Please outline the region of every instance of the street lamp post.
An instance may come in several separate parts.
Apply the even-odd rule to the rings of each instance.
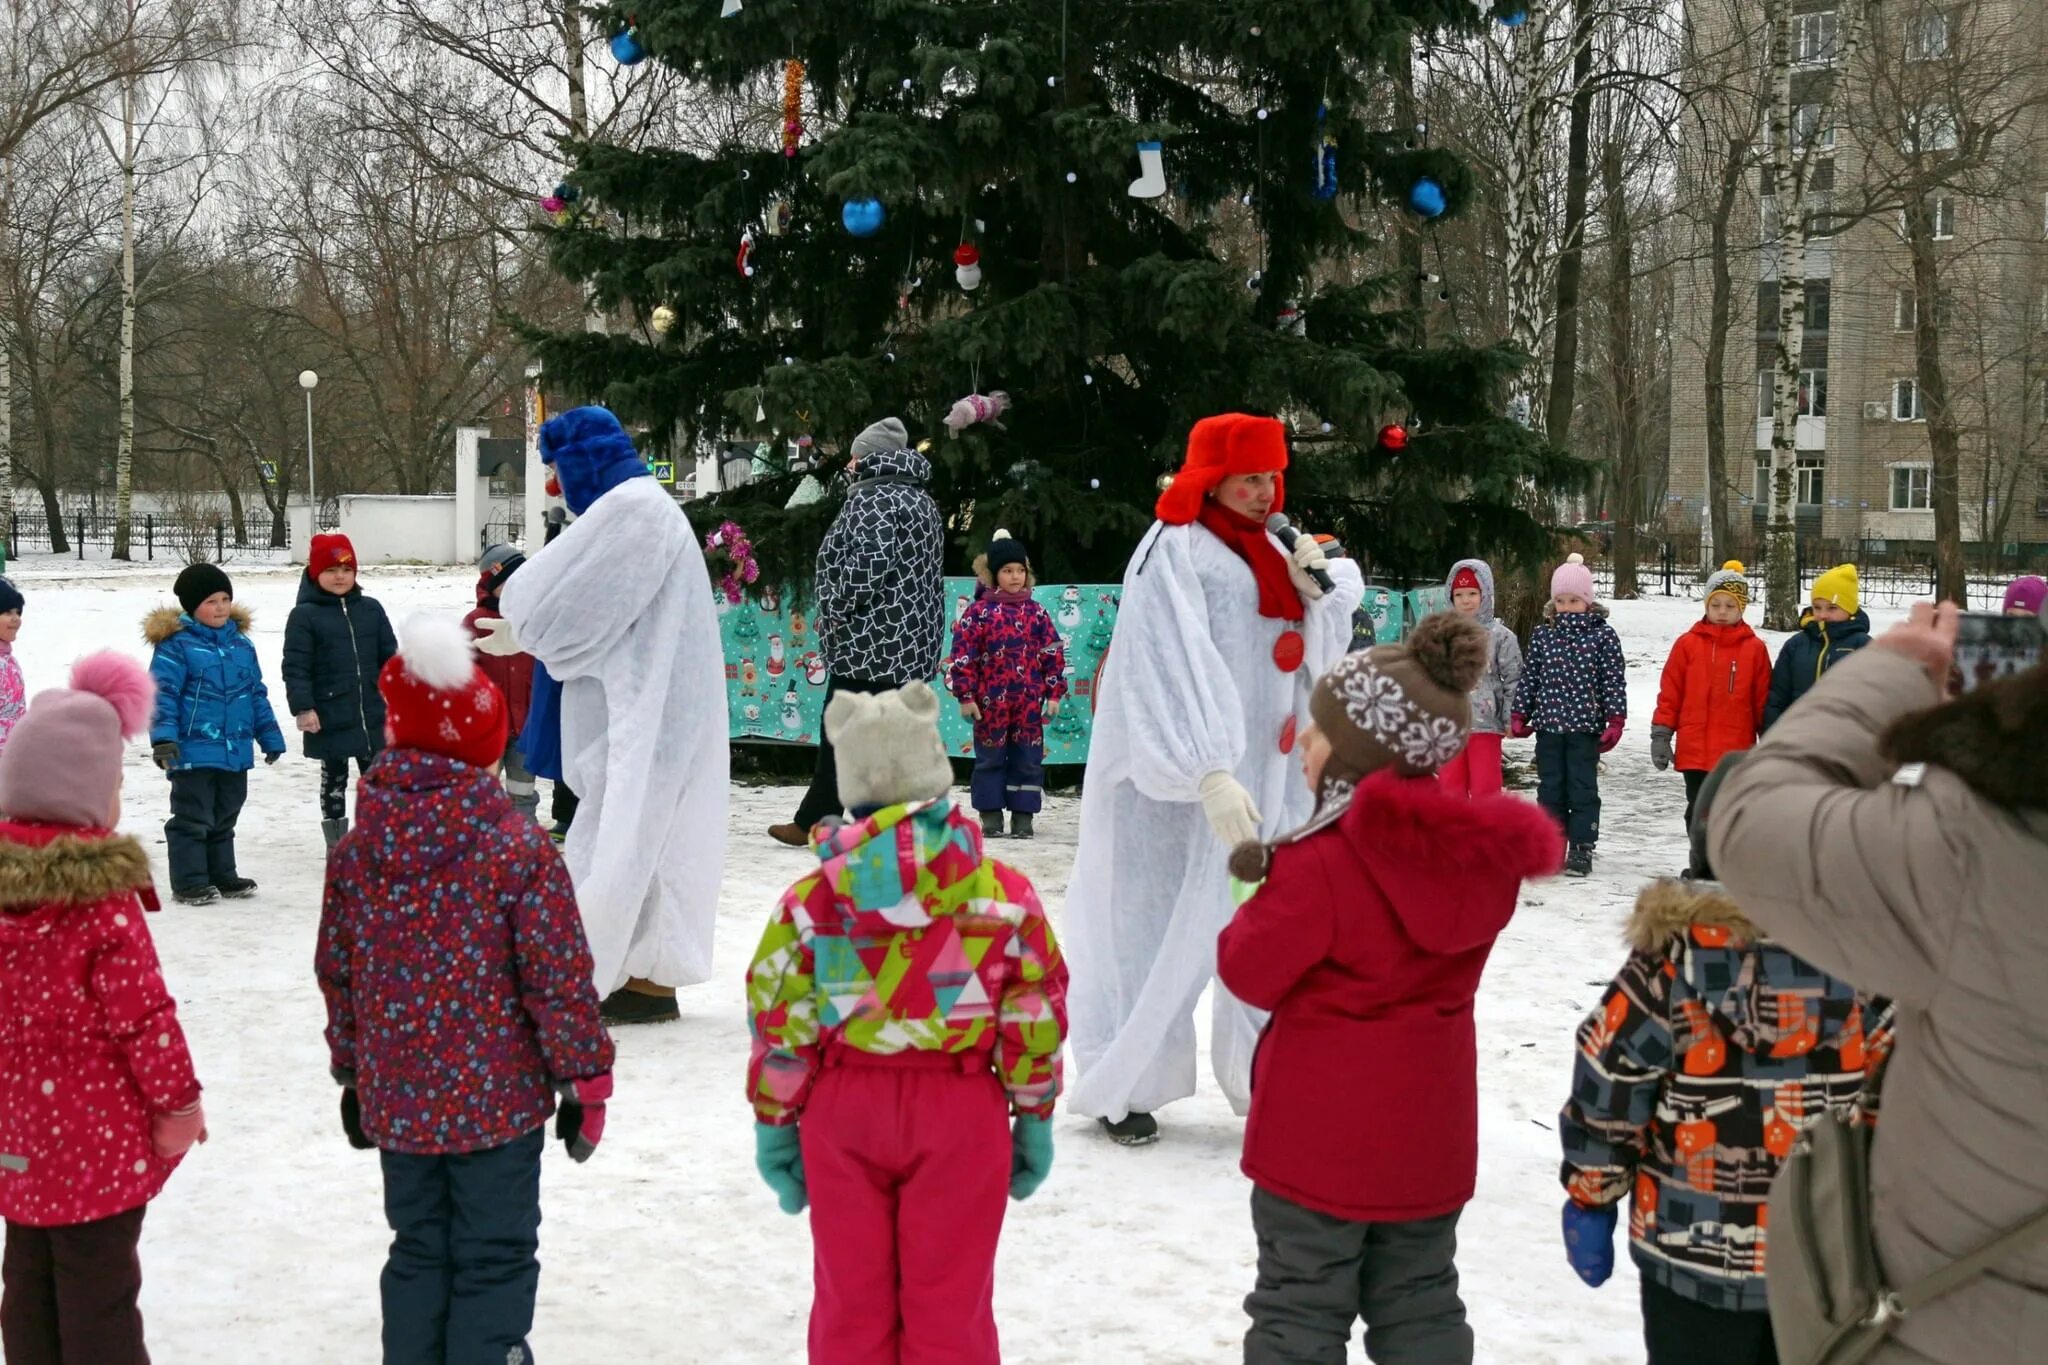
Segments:
[[[305,393],[306,407],[306,438],[308,473],[307,490],[309,506],[309,538],[318,533],[317,517],[318,508],[314,474],[314,458],[312,394],[319,381],[319,376],[308,368],[299,374],[298,381]]]

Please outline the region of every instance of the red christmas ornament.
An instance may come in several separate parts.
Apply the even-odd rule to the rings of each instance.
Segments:
[[[977,247],[970,243],[963,242],[956,249],[952,256],[957,267],[964,267],[978,265],[981,258]]]
[[[1382,449],[1393,452],[1404,450],[1408,443],[1408,431],[1399,424],[1390,424],[1379,430],[1378,443]]]

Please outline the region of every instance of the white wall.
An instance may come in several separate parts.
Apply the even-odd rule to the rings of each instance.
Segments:
[[[341,495],[339,530],[350,538],[360,563],[370,565],[398,562],[416,562],[439,565],[474,562],[476,556],[469,546],[474,534],[457,545],[455,499],[452,495],[414,496],[368,495]]]

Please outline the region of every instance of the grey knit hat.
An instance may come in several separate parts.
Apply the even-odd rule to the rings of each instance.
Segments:
[[[856,458],[883,452],[905,449],[910,446],[907,429],[899,418],[887,417],[872,424],[857,436],[851,446],[851,454]]]
[[[1746,609],[1751,600],[1751,589],[1742,561],[1732,559],[1725,562],[1722,568],[1709,575],[1706,581],[1705,597],[1709,598],[1717,592],[1723,592],[1734,598]]]
[[[928,684],[918,681],[880,694],[838,693],[826,709],[823,724],[836,752],[839,795],[848,809],[915,803],[945,796],[952,786],[952,770],[938,730],[939,700]]]

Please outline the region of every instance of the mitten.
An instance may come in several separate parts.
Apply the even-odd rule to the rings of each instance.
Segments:
[[[1567,1257],[1573,1269],[1588,1286],[1598,1288],[1608,1280],[1614,1268],[1614,1233],[1617,1223],[1617,1210],[1614,1204],[1591,1209],[1568,1199],[1563,1210],[1562,1227]]]
[[[265,753],[263,761],[267,765],[274,765],[282,756],[282,751],[270,751]]]
[[[964,700],[959,703],[959,710],[962,718],[971,722],[978,722],[981,718],[981,710],[976,702]]]
[[[1625,727],[1625,716],[1616,715],[1609,718],[1600,736],[1599,752],[1603,754],[1609,752],[1619,744]]]
[[[1029,1198],[1042,1184],[1049,1173],[1053,1159],[1053,1139],[1050,1118],[1021,1114],[1013,1121],[1012,1138],[1012,1171],[1009,1189],[1011,1198],[1021,1201]]]
[[[1202,777],[1198,790],[1201,803],[1213,831],[1227,849],[1234,849],[1241,844],[1258,840],[1261,816],[1250,794],[1230,772],[1219,770]]]
[[[601,1141],[605,1124],[606,1105],[612,1094],[613,1086],[611,1074],[607,1072],[596,1076],[561,1082],[557,1086],[559,1104],[556,1123],[556,1134],[572,1159],[578,1163],[587,1161]]]
[[[151,1122],[151,1137],[153,1147],[158,1156],[166,1160],[174,1160],[186,1154],[195,1143],[204,1143],[208,1137],[203,1110],[198,1101],[182,1109],[153,1115]]]
[[[807,1206],[807,1194],[798,1125],[773,1126],[756,1121],[756,1166],[763,1179],[777,1196],[782,1210],[791,1215],[799,1213]]]
[[[1653,727],[1651,737],[1651,755],[1654,768],[1661,772],[1669,769],[1674,761],[1673,744],[1674,731],[1671,727],[1659,725]]]
[[[167,771],[177,764],[180,756],[180,746],[171,740],[154,744],[152,750],[153,760],[160,770]]]
[[[502,617],[480,619],[476,624],[481,632],[476,642],[476,647],[480,653],[497,657],[509,657],[522,653],[522,648],[510,621]]]
[[[352,1084],[343,1089],[340,1104],[340,1115],[344,1132],[352,1148],[356,1150],[371,1150],[376,1146],[363,1129],[358,1092]]]
[[[1525,715],[1520,712],[1512,712],[1510,722],[1510,734],[1513,738],[1524,739],[1532,737],[1534,732],[1530,726]]]

